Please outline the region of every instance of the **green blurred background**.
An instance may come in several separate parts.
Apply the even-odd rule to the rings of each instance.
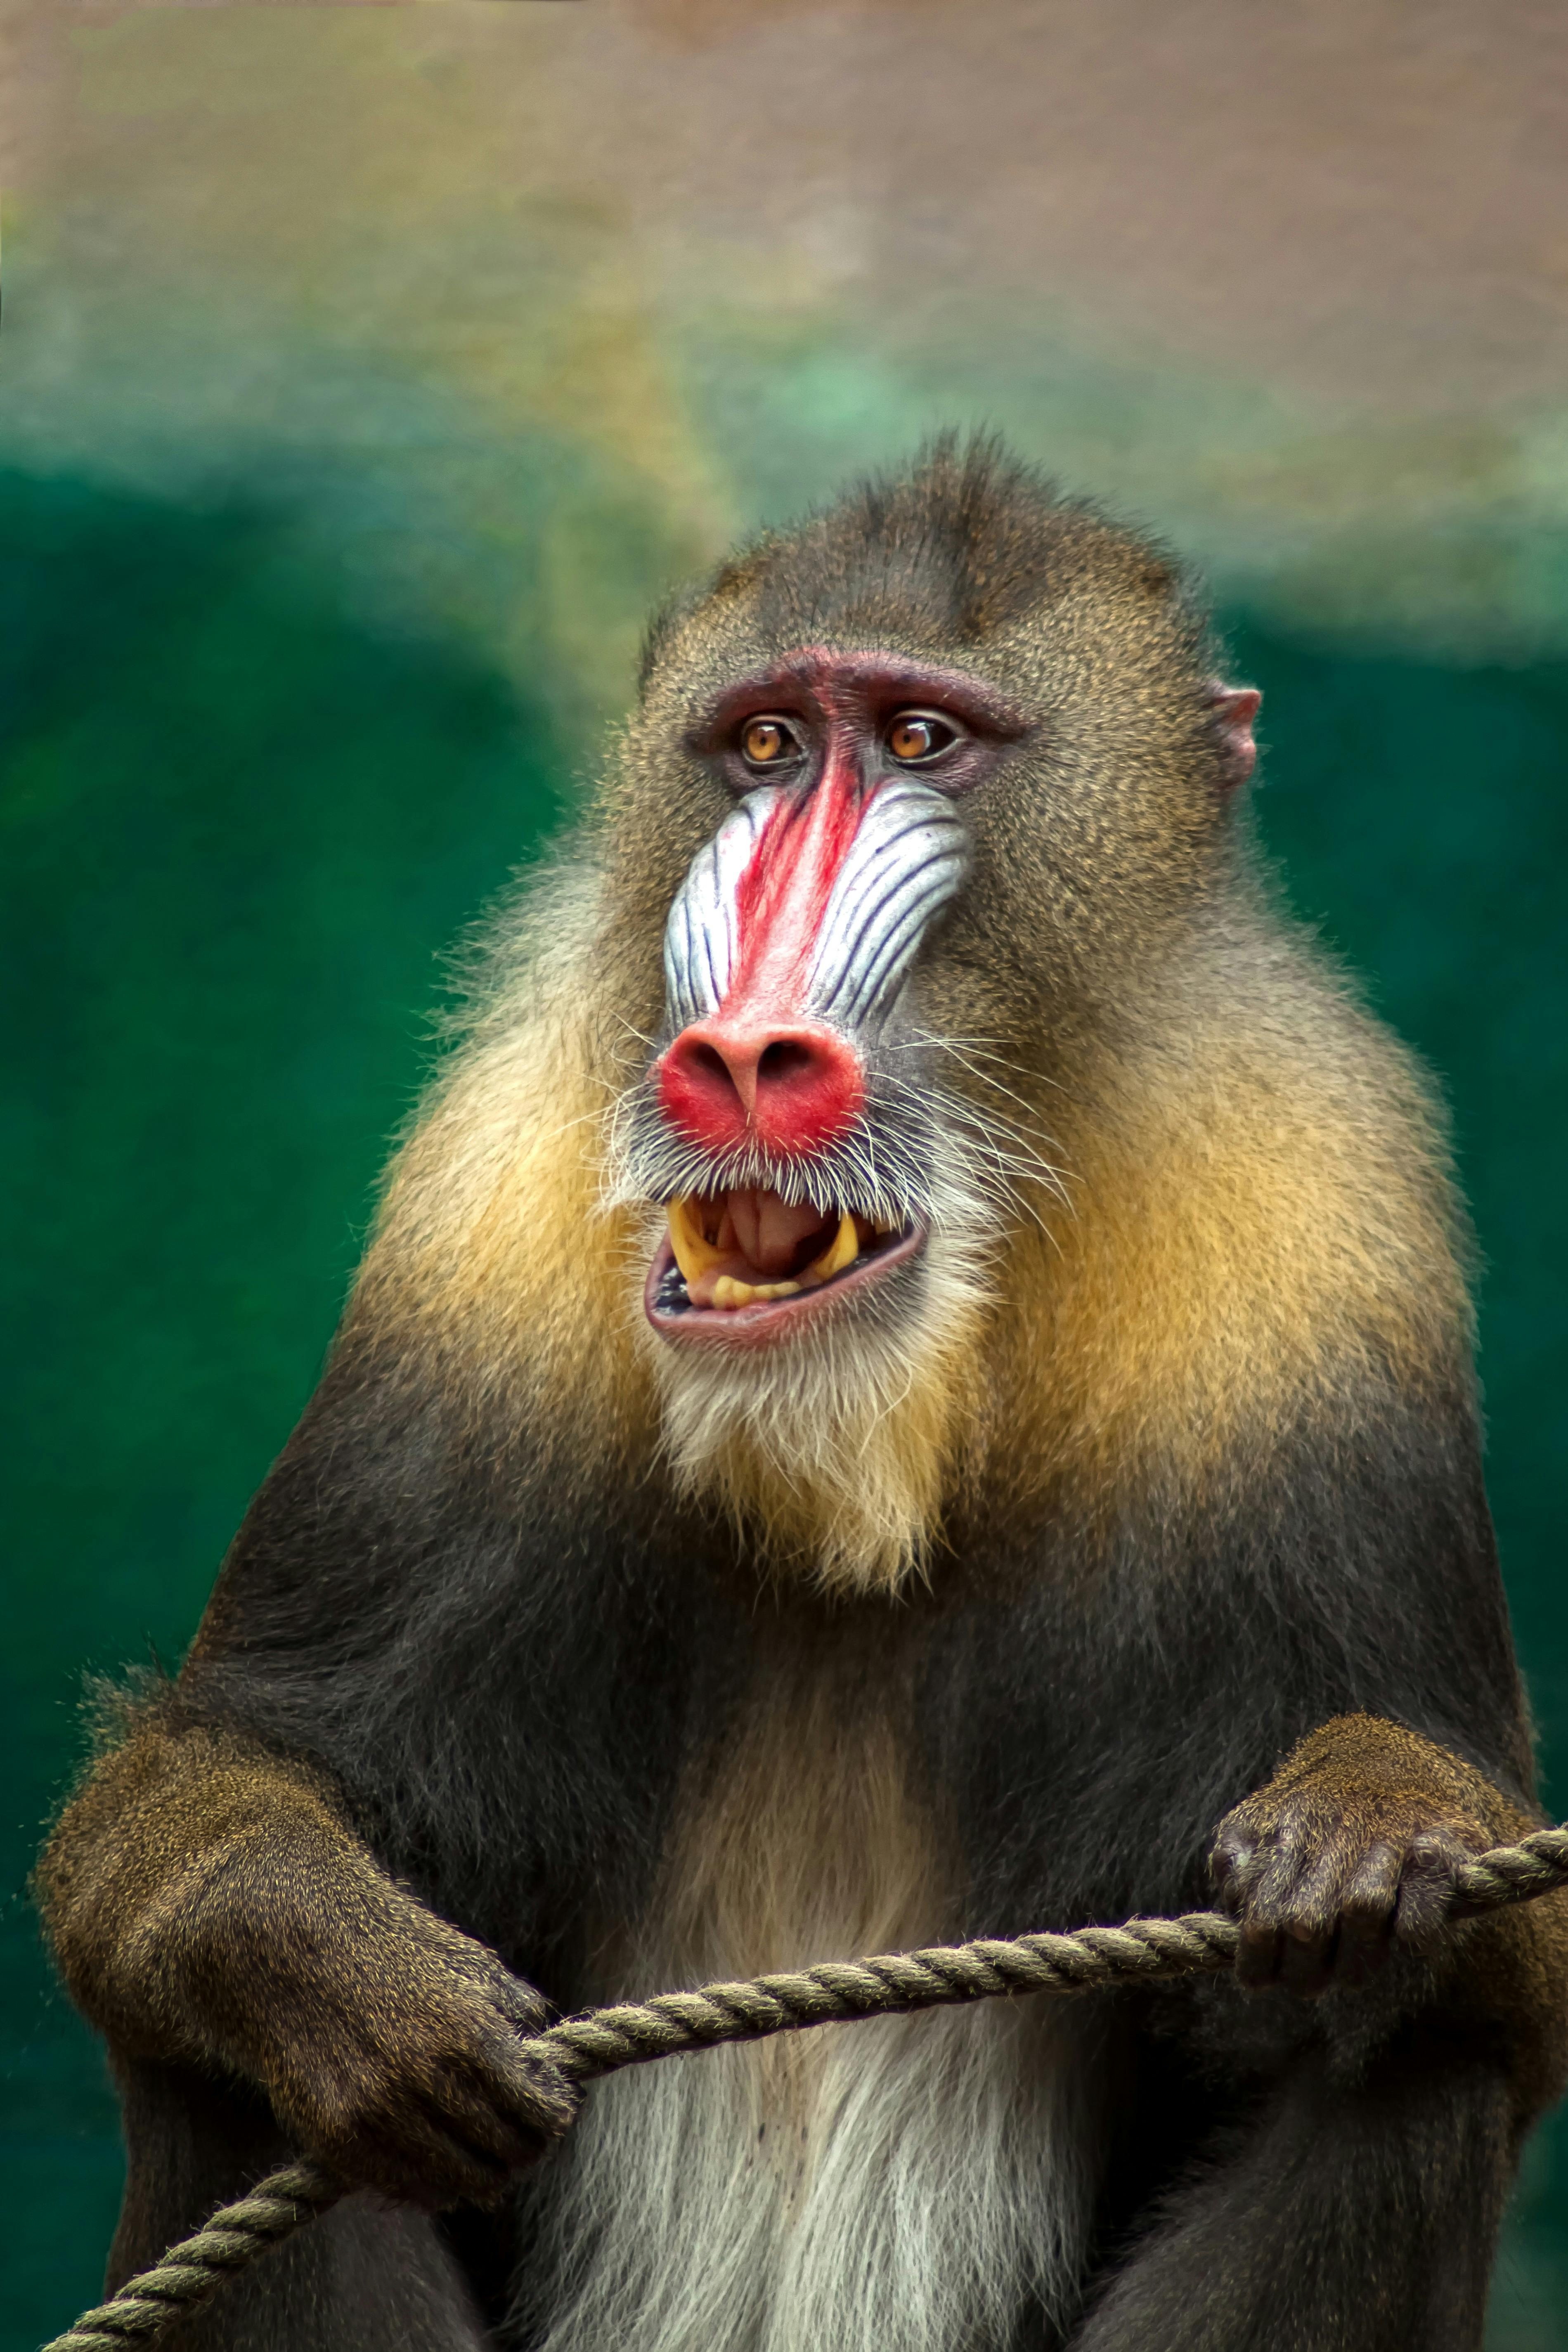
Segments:
[[[1568,1613],[1554,1541],[1568,1392],[1560,1192],[1568,1153],[1568,976],[1563,954],[1568,668],[1568,142],[1542,111],[1563,80],[1539,12],[1502,5],[1478,41],[1448,16],[1337,7],[1262,31],[1239,0],[975,7],[594,5],[16,10],[0,30],[14,99],[0,403],[0,949],[6,973],[5,1477],[13,1635],[4,1647],[0,2352],[25,2352],[95,2295],[119,2188],[116,2122],[95,2046],[50,1987],[22,1887],[42,1822],[70,1772],[82,1673],[183,1650],[232,1527],[308,1395],[359,1247],[379,1165],[426,1067],[445,949],[542,839],[603,752],[648,602],[756,520],[783,517],[942,422],[999,422],[1026,453],[1170,533],[1214,578],[1238,675],[1265,688],[1260,814],[1292,893],[1445,1079],[1486,1259],[1480,1314],[1494,1500],[1554,1811],[1568,1812]],[[1568,2352],[1568,2129],[1531,2153],[1493,2305],[1495,2352]]]

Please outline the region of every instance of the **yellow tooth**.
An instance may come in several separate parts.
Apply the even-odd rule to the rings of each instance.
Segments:
[[[853,1214],[844,1213],[831,1244],[797,1278],[774,1284],[750,1285],[727,1275],[719,1276],[714,1286],[713,1305],[720,1309],[732,1309],[753,1303],[795,1296],[805,1286],[817,1286],[854,1262],[859,1251],[859,1237]],[[690,1286],[728,1254],[708,1242],[701,1231],[696,1206],[689,1196],[670,1202],[667,1213],[673,1255],[684,1279]]]
[[[859,1239],[854,1217],[847,1212],[843,1214],[835,1238],[825,1251],[805,1269],[801,1280],[805,1283],[816,1286],[829,1279],[852,1263],[859,1253]]]
[[[707,1241],[701,1232],[691,1199],[682,1198],[669,1202],[667,1213],[673,1254],[681,1275],[689,1286],[725,1255]]]
[[[802,1287],[800,1281],[789,1280],[775,1284],[752,1286],[728,1276],[719,1276],[714,1286],[713,1306],[721,1309],[732,1309],[758,1302],[796,1295]]]

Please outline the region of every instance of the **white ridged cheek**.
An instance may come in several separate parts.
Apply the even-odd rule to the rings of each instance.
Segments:
[[[968,835],[950,799],[911,778],[899,778],[881,786],[869,803],[833,888],[820,930],[807,992],[809,1011],[846,1030],[876,1028],[890,1011],[931,921],[961,887],[968,862]]]
[[[737,889],[769,816],[784,794],[780,786],[763,786],[746,795],[695,858],[671,906],[666,929],[664,953],[668,1023],[676,1032],[719,1011],[738,957]]]

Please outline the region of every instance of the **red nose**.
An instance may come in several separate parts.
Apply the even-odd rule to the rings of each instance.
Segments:
[[[784,1154],[820,1149],[839,1138],[852,1123],[862,1104],[864,1090],[859,1059],[847,1041],[826,1028],[801,1025],[755,1025],[716,1018],[689,1026],[676,1038],[658,1065],[658,1085],[664,1113],[684,1134],[706,1148],[722,1151],[752,1141]]]

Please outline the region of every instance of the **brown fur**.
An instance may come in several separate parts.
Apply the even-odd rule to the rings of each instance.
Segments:
[[[656,1403],[650,1370],[637,1342],[644,1213],[605,1204],[604,1176],[610,1109],[648,1007],[605,971],[601,887],[591,871],[564,869],[534,908],[508,925],[502,953],[503,984],[482,1003],[468,1043],[447,1072],[390,1174],[382,1214],[355,1296],[354,1318],[436,1357],[489,1431],[532,1424],[556,1398],[572,1397],[594,1440],[574,1430],[574,1452],[630,1464],[656,1441]]]
[[[107,1759],[81,1792],[41,1862],[37,1885],[66,1984],[121,2061],[150,2057],[235,2073],[267,2088],[279,2121],[353,2179],[425,2202],[430,2163],[453,2165],[468,2193],[484,2193],[576,2110],[577,2095],[552,2065],[521,2050],[515,2032],[542,2021],[543,2006],[480,1945],[437,1919],[392,1882],[349,1829],[331,1789],[306,1769],[281,1763],[243,1740],[183,1727],[174,1708]],[[468,2121],[478,2145],[457,2157],[438,2125],[416,2119],[422,2089],[499,2068],[513,2075],[517,2124],[497,2140],[471,2102]],[[397,2152],[413,2123],[423,2150],[413,2163]],[[247,1955],[237,1969],[224,1956]]]
[[[1438,1184],[1442,1146],[1426,1101],[1404,1064],[1364,1025],[1358,1064],[1334,1067],[1346,1041],[1336,1035],[1205,1035],[1199,1013],[1180,1057],[1134,1054],[1103,1074],[1090,1113],[1053,1111],[1058,1153],[1070,1178],[1071,1213],[1044,1204],[1041,1223],[1016,1232],[997,1285],[1008,1310],[993,1318],[983,1367],[990,1433],[968,1475],[1026,1504],[1063,1485],[1083,1504],[1143,1477],[1187,1491],[1210,1480],[1222,1462],[1266,1449],[1307,1402],[1355,1377],[1421,1381],[1452,1367],[1453,1333],[1468,1322],[1452,1224]]]
[[[337,1359],[240,1538],[179,1688],[149,1698],[62,1818],[39,1874],[49,1928],[72,1994],[111,2040],[147,2138],[129,2212],[145,2233],[184,2221],[279,2127],[389,2194],[485,2203],[569,2117],[567,2087],[517,2044],[539,2007],[514,1966],[569,2001],[891,1945],[1194,1902],[1213,1822],[1250,1979],[1333,2000],[1180,1995],[1168,2036],[1137,2003],[1017,2006],[865,2026],[640,2071],[605,2087],[528,2191],[528,2340],[563,2352],[634,2340],[651,2352],[940,2352],[1073,2336],[1079,2352],[1353,2352],[1478,2341],[1491,2236],[1519,2138],[1568,2064],[1568,1902],[1450,1931],[1457,1861],[1528,1823],[1529,1746],[1479,1479],[1463,1231],[1424,1078],[1268,904],[1215,730],[1211,648],[1168,563],[986,452],[947,448],[752,551],[654,629],[644,692],[581,841],[493,935],[469,1021],[395,1169]],[[878,1321],[843,1322],[781,1364],[721,1367],[710,1394],[647,1331],[639,1295],[656,1224],[625,1139],[661,1021],[660,932],[673,891],[731,805],[701,735],[714,697],[763,665],[824,643],[965,665],[1026,717],[966,802],[971,877],[921,950],[890,1043],[933,1116],[931,1242]],[[420,2348],[477,2342],[475,2307],[432,2232],[384,2242]],[[367,2352],[319,2278],[283,2256],[273,2277],[304,2279],[279,2342]],[[1373,1957],[1392,1959],[1377,1997],[1339,1999]]]
[[[1347,1919],[1374,1944],[1394,1936],[1407,1949],[1430,1955],[1449,2014],[1485,2018],[1511,2036],[1521,2082],[1557,2081],[1568,2058],[1568,2025],[1560,1997],[1568,1958],[1568,1890],[1513,1911],[1479,1917],[1454,1940],[1449,1928],[1451,1872],[1473,1853],[1519,1840],[1537,1824],[1466,1762],[1396,1724],[1358,1715],[1333,1719],[1300,1741],[1268,1783],[1227,1816],[1215,1835],[1216,1871],[1227,1901],[1245,1915],[1242,1977],[1256,1987],[1281,1979],[1300,1990],[1321,1990],[1335,1980],[1359,1985],[1367,1974],[1345,1950]]]

